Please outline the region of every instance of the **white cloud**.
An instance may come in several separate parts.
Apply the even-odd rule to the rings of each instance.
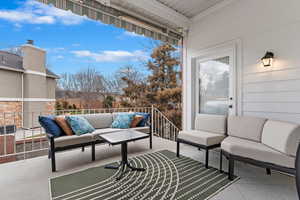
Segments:
[[[71,45],[74,47],[79,47],[81,45],[79,43],[75,43]]]
[[[19,29],[22,28],[22,25],[18,23],[16,23],[14,24],[15,28]]]
[[[134,37],[140,37],[144,38],[145,36],[138,34],[137,34],[133,32],[125,31],[124,34],[125,36]]]
[[[46,48],[46,51],[50,53],[60,53],[64,51],[65,51],[67,50],[63,47],[56,47],[54,48]]]
[[[61,55],[59,55],[54,58],[59,59],[63,59],[65,57]]]
[[[109,62],[132,61],[145,60],[149,58],[150,57],[146,55],[146,53],[140,50],[134,51],[133,52],[117,50],[118,51],[102,51],[98,53],[96,52],[92,52],[88,50],[81,50],[79,51],[74,51],[70,52],[72,53],[77,57],[84,57],[89,58],[97,62]]]
[[[22,23],[25,24],[52,24],[59,23],[67,25],[74,25],[82,23],[87,17],[80,16],[76,15],[69,11],[65,11],[54,7],[55,6],[49,6],[38,2],[34,0],[27,0],[23,5],[22,7],[18,8],[15,10],[0,10],[0,19],[8,20],[9,21],[20,24]]]

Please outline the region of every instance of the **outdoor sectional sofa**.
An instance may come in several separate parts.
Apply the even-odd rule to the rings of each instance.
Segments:
[[[300,126],[297,124],[273,120],[269,120],[264,118],[250,117],[244,117],[230,116],[228,119],[228,136],[222,141],[221,146],[222,155],[224,155],[229,161],[229,179],[233,181],[234,175],[234,160],[245,162],[257,166],[265,168],[268,174],[271,174],[271,169],[294,175],[296,174],[295,162],[298,146],[299,148],[300,136]]]
[[[227,119],[225,116],[200,114],[196,117],[195,124],[195,130],[187,131],[181,131],[178,136],[177,143],[177,156],[179,156],[179,147],[180,143],[190,144],[199,148],[206,149],[206,167],[208,167],[208,150],[212,148],[221,147],[220,162],[220,170],[222,173],[222,157],[224,156],[229,160],[228,177],[230,180],[234,180],[234,161],[242,161],[257,166],[265,168],[268,174],[271,174],[271,169],[294,175],[296,174],[295,162],[297,151],[299,147],[300,137],[300,126],[296,124],[262,118],[246,116],[229,116]]]
[[[120,131],[125,129],[111,128],[113,121],[117,114],[118,113],[102,113],[100,114],[94,114],[78,115],[83,117],[96,129],[94,132],[77,136],[79,135],[65,136],[55,137],[53,133],[48,133],[47,131],[47,136],[50,144],[49,153],[49,158],[51,158],[52,167],[52,171],[55,172],[56,170],[56,164],[55,153],[58,152],[72,149],[81,147],[83,152],[85,146],[91,146],[92,160],[93,162],[95,159],[95,144],[105,143],[99,136],[99,135],[112,132]],[[152,148],[152,139],[151,116],[150,116],[146,126],[142,127],[130,128],[133,130],[139,131],[150,135],[149,140],[150,144],[150,148]]]

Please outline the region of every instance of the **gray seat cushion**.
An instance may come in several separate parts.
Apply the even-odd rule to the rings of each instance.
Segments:
[[[102,113],[98,114],[94,114],[80,115],[87,119],[90,124],[96,129],[107,128],[111,127],[111,125],[113,121],[113,115],[110,113]]]
[[[197,114],[196,118],[195,119],[195,129],[198,130],[211,132],[220,134],[225,135],[226,133],[226,128],[227,120],[226,116],[220,115],[202,114]]]
[[[272,120],[268,120],[265,124],[263,129],[262,138],[262,143],[276,150],[291,156],[296,156],[296,154],[300,139],[300,126],[297,124]]]
[[[220,144],[226,136],[215,133],[208,132],[204,131],[193,130],[189,131],[180,131],[177,138],[192,142],[198,144],[209,146],[217,144]]]
[[[231,154],[243,157],[249,158],[260,161],[275,164],[281,166],[290,168],[294,168],[295,162],[295,158],[282,153],[271,148],[261,143],[256,142],[239,138],[235,137],[228,137],[222,141],[221,146],[222,150],[223,150]]]
[[[55,147],[63,147],[73,145],[85,143],[94,141],[92,134],[84,134],[79,136],[75,135],[69,136],[65,136],[59,137],[54,139],[55,143]]]
[[[247,139],[258,142],[261,142],[261,138],[263,127],[267,119],[255,117],[241,116],[229,116],[228,119],[228,135],[231,136]]]

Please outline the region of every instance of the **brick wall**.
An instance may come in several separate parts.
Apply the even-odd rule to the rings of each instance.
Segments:
[[[46,112],[52,113],[51,112],[55,111],[55,102],[47,102],[46,105]]]
[[[0,156],[4,155],[11,154],[15,153],[14,145],[15,143],[15,139],[14,135],[0,135]],[[16,160],[16,156],[14,155],[12,156],[0,157],[0,163],[4,163],[14,161]]]
[[[22,126],[22,102],[0,102],[0,126],[9,125],[16,125],[18,129],[19,128]]]

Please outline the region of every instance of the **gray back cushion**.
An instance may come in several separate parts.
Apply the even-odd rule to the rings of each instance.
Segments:
[[[296,156],[296,154],[300,139],[300,126],[297,124],[291,123],[272,120],[268,120],[265,124],[262,135],[262,143],[276,150],[288,155],[292,156]]]
[[[237,137],[254,141],[259,142],[261,142],[262,135],[262,131],[266,120],[265,118],[252,117],[248,116],[229,116],[228,119],[228,135],[231,136]]]
[[[131,114],[136,112],[114,112],[112,113],[113,119],[114,120],[115,120],[119,114]]]
[[[90,124],[96,129],[107,128],[111,127],[111,125],[113,121],[113,117],[111,113],[102,113],[100,114],[92,114],[82,115],[83,117],[87,119]]]
[[[226,116],[220,115],[202,114],[197,114],[196,118],[195,119],[195,129],[198,130],[204,131],[211,132],[224,135],[226,134],[226,126],[227,120]]]

